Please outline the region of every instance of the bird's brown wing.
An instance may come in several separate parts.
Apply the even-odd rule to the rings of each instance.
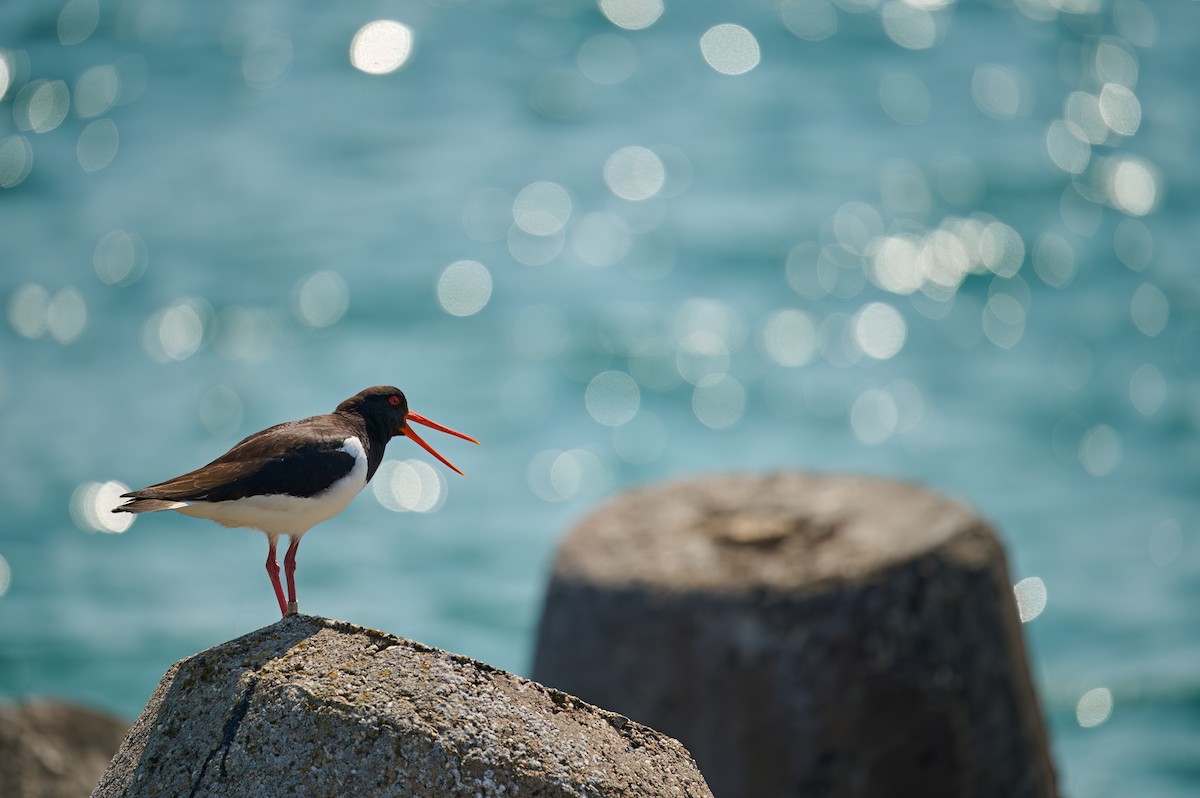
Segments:
[[[115,511],[140,512],[168,509],[175,501],[229,501],[254,495],[284,494],[307,497],[319,494],[333,483],[350,472],[356,462],[354,456],[344,450],[345,430],[323,429],[320,416],[303,422],[289,422],[269,428],[246,438],[220,457],[203,467],[160,483],[124,494],[130,501]]]

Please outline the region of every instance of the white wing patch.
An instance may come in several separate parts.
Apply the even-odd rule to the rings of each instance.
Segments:
[[[359,438],[351,436],[345,439],[339,450],[353,456],[354,463],[350,471],[324,491],[311,497],[298,497],[282,494],[255,496],[220,502],[180,502],[171,508],[182,514],[211,520],[224,526],[256,529],[265,533],[273,540],[282,535],[297,539],[314,526],[340,513],[365,486],[368,465],[366,452]]]

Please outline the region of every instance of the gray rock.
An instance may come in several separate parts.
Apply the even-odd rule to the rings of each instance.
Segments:
[[[913,485],[865,477],[782,473],[698,478],[625,493],[579,523],[560,545],[543,613],[533,677],[674,735],[689,747],[716,796],[872,796],[1044,797],[1057,791],[1040,709],[1031,680],[1004,552],[995,535],[971,509]]]
[[[83,798],[90,793],[129,727],[127,723],[105,713],[60,701],[35,699],[0,708],[0,796],[16,798]]]
[[[294,616],[181,661],[168,670],[94,791],[94,798],[125,796],[506,796],[669,796],[702,798],[711,794],[687,751],[676,740],[562,693],[474,661],[373,630],[309,616]]]

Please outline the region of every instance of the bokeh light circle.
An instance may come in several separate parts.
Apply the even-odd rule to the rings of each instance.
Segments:
[[[462,260],[448,265],[438,279],[436,291],[439,304],[448,313],[455,316],[469,316],[478,313],[487,305],[492,293],[492,278],[488,269],[480,262],[469,260]]]
[[[349,290],[344,280],[336,271],[321,271],[304,278],[299,284],[295,294],[294,309],[301,322],[308,326],[319,328],[331,326],[343,317],[349,307]]]
[[[365,25],[356,32],[350,46],[350,62],[357,68],[365,73],[379,75],[390,73],[395,71],[404,65],[410,56],[413,48],[413,35],[411,30],[401,23],[393,20],[376,20]]]
[[[758,41],[748,29],[737,24],[726,23],[712,27],[701,36],[700,43],[701,51],[705,61],[717,72],[728,75],[739,75],[749,72],[759,64],[761,56]]]
[[[69,507],[71,518],[80,530],[87,532],[120,533],[126,531],[133,523],[135,515],[127,513],[112,513],[113,509],[124,502],[120,495],[129,491],[128,486],[116,481],[87,482],[77,487],[70,498]]]
[[[664,8],[662,0],[600,0],[599,7],[601,11],[611,22],[619,27],[629,30],[639,30],[650,26],[662,15]]]
[[[1039,577],[1034,576],[1023,579],[1016,583],[1013,588],[1020,621],[1025,624],[1038,617],[1045,609],[1047,602],[1047,591],[1043,580]]]
[[[585,405],[590,416],[599,423],[606,426],[615,427],[625,424],[635,416],[640,404],[640,392],[637,384],[631,376],[623,372],[610,370],[600,373],[590,381],[585,392]]]
[[[666,178],[665,168],[659,156],[650,149],[639,146],[628,146],[615,151],[606,161],[603,172],[605,182],[613,193],[623,199],[635,201],[645,200],[657,194],[663,188]]]

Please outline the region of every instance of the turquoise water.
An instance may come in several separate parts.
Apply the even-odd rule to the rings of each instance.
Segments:
[[[171,661],[275,620],[262,537],[181,517],[147,516],[117,534],[105,509],[116,482],[134,488],[196,467],[256,428],[324,411],[372,383],[398,384],[418,412],[481,438],[483,447],[428,436],[469,478],[425,468],[430,459],[402,439],[389,446],[390,464],[349,509],[305,538],[297,577],[304,611],[356,621],[527,673],[542,588],[556,540],[573,521],[619,488],[697,472],[794,468],[865,472],[917,480],[976,505],[1006,538],[1066,795],[1192,796],[1200,783],[1200,547],[1196,539],[1200,370],[1197,50],[1200,3],[879,2],[671,3],[657,19],[650,2],[520,2],[328,4],[76,0],[68,5],[10,2],[0,8],[0,294],[7,316],[0,325],[0,694],[69,696],[133,717]]]

